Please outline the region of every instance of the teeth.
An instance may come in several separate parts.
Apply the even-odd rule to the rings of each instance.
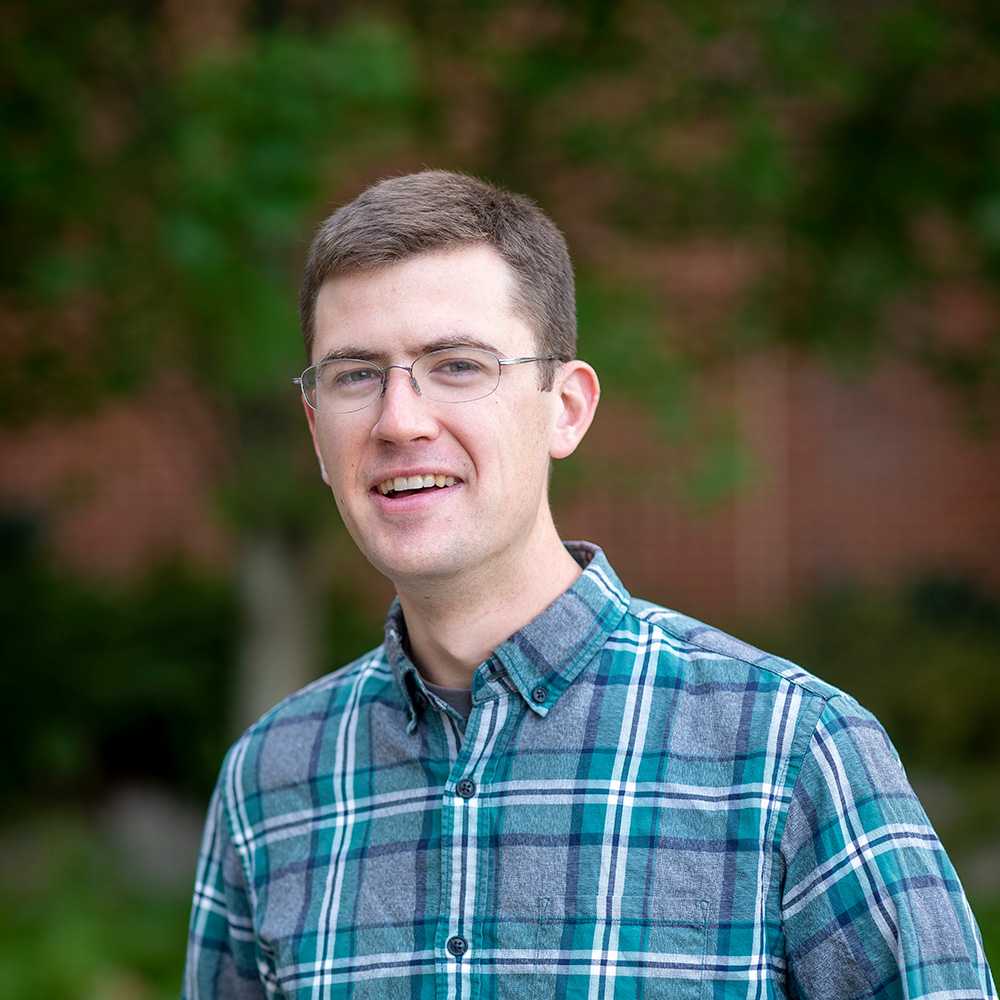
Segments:
[[[386,480],[378,484],[377,489],[384,496],[391,492],[399,492],[405,490],[413,490],[430,488],[434,487],[441,488],[453,486],[456,482],[455,477],[441,474],[424,474],[426,475],[399,476]]]

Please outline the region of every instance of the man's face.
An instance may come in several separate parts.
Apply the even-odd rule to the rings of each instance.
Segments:
[[[315,447],[345,525],[372,565],[395,582],[450,578],[512,564],[547,517],[547,478],[550,437],[555,416],[553,393],[538,391],[538,363],[505,367],[496,392],[482,399],[460,403],[433,402],[415,393],[405,371],[390,370],[385,395],[360,411],[346,414],[307,410]],[[500,357],[536,356],[539,352],[532,331],[511,309],[512,273],[497,253],[486,245],[421,254],[373,272],[337,277],[322,286],[316,305],[313,363],[334,351],[362,351],[382,365],[410,363],[424,351],[443,342],[489,344]],[[397,498],[380,494],[379,484],[394,476],[454,476],[454,486],[434,487]]]

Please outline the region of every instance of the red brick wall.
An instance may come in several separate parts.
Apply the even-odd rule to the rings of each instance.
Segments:
[[[978,438],[969,432],[953,399],[921,373],[900,366],[881,370],[868,379],[849,381],[809,363],[770,359],[741,367],[722,388],[739,414],[754,467],[751,486],[703,517],[694,516],[674,499],[659,504],[603,481],[592,484],[576,499],[556,509],[562,534],[601,540],[633,592],[709,619],[780,611],[811,590],[842,579],[891,584],[915,573],[939,570],[967,573],[998,592],[1000,585],[1000,437]],[[611,400],[605,427],[595,426],[598,452],[627,440],[637,471],[670,463],[669,446],[652,438],[636,420],[615,411]]]

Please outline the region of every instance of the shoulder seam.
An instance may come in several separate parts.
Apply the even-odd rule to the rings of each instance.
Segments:
[[[799,679],[786,676],[766,662],[756,662],[730,652],[721,652],[703,644],[694,639],[687,638],[673,631],[661,622],[638,615],[629,608],[625,614],[659,630],[676,641],[713,655],[726,657],[735,662],[741,663],[755,670],[763,670],[785,682],[796,686],[812,697],[822,702],[825,709],[826,703],[841,692],[825,694],[816,691]],[[773,654],[760,650],[769,659],[782,659]],[[787,665],[809,672],[790,661],[786,661]]]
[[[349,663],[318,678],[286,696],[247,726],[238,740],[250,739],[279,712],[293,705],[299,700],[317,692],[341,683],[346,682],[372,665],[381,655],[383,648],[381,644]]]

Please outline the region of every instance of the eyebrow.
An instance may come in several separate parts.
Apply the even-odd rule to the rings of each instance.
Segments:
[[[422,344],[414,356],[416,357],[431,351],[453,348],[472,347],[486,350],[502,358],[503,353],[495,346],[478,338],[463,334],[452,334]],[[354,359],[366,361],[381,365],[389,361],[389,355],[383,352],[375,352],[357,345],[346,345],[327,352],[316,364],[321,364],[328,361],[347,359]]]

